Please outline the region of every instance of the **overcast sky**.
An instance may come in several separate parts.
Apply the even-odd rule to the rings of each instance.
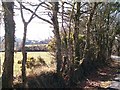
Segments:
[[[37,18],[34,18],[28,26],[27,38],[31,40],[43,40],[48,38],[49,37],[53,36],[52,30],[54,29],[50,28],[51,26],[51,25]],[[23,28],[23,24],[21,19],[20,12],[19,10],[15,10],[14,9],[15,13],[14,19],[16,24],[16,29],[14,30],[16,30],[15,34],[17,38],[22,38],[23,36],[23,30],[24,32]],[[25,11],[23,12],[25,13],[24,16],[26,21],[30,18],[31,14]],[[0,33],[2,37],[4,34],[4,27],[3,29],[4,25],[2,23],[1,28],[1,33]],[[40,15],[40,16],[45,18],[49,20],[49,17],[46,15]],[[41,7],[40,7],[39,12],[45,10]],[[19,4],[15,3],[16,4],[18,5]]]
[[[27,38],[31,40],[43,40],[48,38],[49,37],[53,36],[52,30],[54,29],[49,27],[51,27],[51,25],[37,18],[34,18],[30,24],[28,26]],[[19,10],[15,10],[14,9],[15,13],[14,19],[16,24],[16,30],[15,28],[16,32],[15,33],[16,37],[21,38],[23,37],[23,30],[24,32],[23,28],[23,24],[21,19],[20,12]],[[45,18],[46,19],[50,20],[50,17],[46,16],[48,15],[43,15],[43,14],[47,13],[43,7],[41,7],[37,10],[40,12],[43,12],[44,10],[45,13],[38,13],[38,15]],[[32,14],[27,12],[27,11],[24,11],[24,16],[27,21],[30,17],[31,15]],[[3,36],[4,34],[4,25],[2,24],[0,28],[0,36]],[[27,6],[28,7],[34,11],[35,8]],[[38,0],[37,0],[31,0],[33,4],[33,1],[34,1],[35,4]],[[120,14],[116,17],[118,17],[117,19],[120,20],[119,17]],[[19,6],[18,3],[14,3],[18,6]],[[31,1],[29,0],[24,0],[27,1]]]

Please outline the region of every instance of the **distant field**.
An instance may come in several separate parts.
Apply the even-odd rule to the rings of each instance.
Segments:
[[[49,65],[52,59],[53,59],[49,52],[28,52],[27,57],[27,58],[34,57],[36,60],[37,58],[37,57],[41,56],[46,62],[48,65]],[[22,53],[20,52],[16,52],[14,55],[14,75],[20,74],[21,72],[21,67],[20,69],[21,65],[22,64],[18,64],[18,61],[21,60],[22,60]],[[0,52],[0,56],[1,64],[3,64],[4,58],[4,52]]]
[[[49,44],[35,44],[31,45],[25,45],[26,47],[37,46],[47,46]]]

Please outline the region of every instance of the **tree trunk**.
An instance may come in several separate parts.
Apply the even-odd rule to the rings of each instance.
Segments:
[[[120,56],[120,42],[118,42],[117,53],[118,51],[118,56]]]
[[[27,53],[25,47],[26,38],[27,28],[27,23],[24,23],[24,32],[23,39],[22,43],[23,41],[22,46],[22,53],[23,57],[22,62],[22,77],[23,87],[26,87],[26,66],[25,68],[27,59]]]
[[[61,65],[62,61],[61,50],[61,38],[59,32],[59,25],[58,20],[57,13],[59,9],[58,8],[58,2],[54,2],[53,5],[53,15],[52,19],[54,28],[54,33],[56,41],[56,53],[57,67],[57,73],[60,74]]]
[[[4,17],[5,31],[5,58],[3,66],[2,82],[2,88],[12,88],[13,86],[13,72],[14,58],[14,39],[15,27],[14,18],[13,20],[14,12],[13,10],[14,6],[14,2],[4,2],[2,3],[4,10]]]
[[[70,86],[74,84],[74,72],[75,66],[77,68],[79,64],[80,58],[80,51],[79,38],[79,24],[80,10],[80,2],[77,2],[77,11],[75,15],[75,21],[74,19],[75,24],[74,31],[74,53],[75,57],[74,55],[74,60],[70,68],[70,72],[69,76],[70,76],[69,84]],[[75,65],[74,63],[75,61]]]
[[[79,24],[80,10],[80,2],[77,2],[77,11],[75,15],[75,22],[74,35],[74,41],[75,55],[75,65],[78,66],[79,65],[80,57],[80,49],[79,36]]]
[[[26,65],[27,57],[27,53],[25,47],[26,37],[27,31],[27,27],[30,22],[31,22],[34,17],[34,15],[41,4],[43,4],[43,2],[39,4],[36,8],[34,12],[32,12],[32,14],[28,21],[26,22],[24,17],[22,8],[24,7],[26,9],[22,4],[22,2],[19,2],[20,6],[20,10],[21,16],[24,26],[24,32],[22,44],[22,53],[23,57],[22,64],[22,77],[23,87],[26,88],[26,80],[27,82],[26,77]]]
[[[90,36],[90,32],[91,34],[90,30],[93,16],[98,4],[98,3],[95,2],[92,10],[88,19],[88,21],[86,27],[86,32],[87,30],[86,37],[86,44],[85,51],[86,49],[85,54],[84,58],[85,58],[83,61],[82,65],[81,65],[85,72],[86,75],[86,71],[88,74],[89,69],[91,69],[91,65],[92,67],[91,62],[91,57],[90,53],[91,55],[90,44],[90,39],[91,41]],[[88,67],[89,67],[89,68],[88,68]]]
[[[87,39],[86,41],[87,41],[86,49],[89,49],[90,47],[90,28],[92,21],[93,16],[96,8],[98,4],[95,2],[94,5],[93,9],[90,14],[87,24],[86,28],[87,32],[87,37],[86,35]]]

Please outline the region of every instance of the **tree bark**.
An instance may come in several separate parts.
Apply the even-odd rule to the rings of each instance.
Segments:
[[[87,38],[86,43],[87,41],[86,45],[87,43],[86,48],[87,49],[91,48],[90,47],[90,28],[92,21],[93,16],[98,4],[95,2],[94,5],[93,9],[90,14],[87,24],[86,28],[87,32],[87,36],[86,36]]]
[[[61,49],[61,39],[59,31],[59,25],[58,20],[57,13],[59,9],[58,8],[58,2],[54,2],[52,3],[53,5],[53,15],[52,20],[54,28],[54,33],[56,41],[56,53],[57,67],[57,73],[60,74],[62,74],[60,72],[62,60]]]
[[[24,23],[24,32],[23,39],[22,43],[23,41],[22,46],[22,53],[23,57],[22,62],[22,77],[23,87],[26,87],[26,66],[25,68],[27,59],[27,53],[25,47],[26,37],[27,29],[27,25],[28,24]]]
[[[13,20],[14,13],[13,8],[14,10],[14,2],[2,2],[2,5],[4,9],[4,16],[5,32],[5,57],[3,67],[2,82],[2,88],[12,88],[13,86],[13,73],[14,57],[14,39],[15,27],[14,18]]]
[[[118,42],[118,44],[117,51],[119,57],[120,55],[120,42]]]
[[[79,22],[80,12],[80,4],[82,3],[78,2],[77,3],[77,11],[75,15],[75,22],[74,35],[74,41],[75,55],[75,66],[78,66],[79,65],[80,57],[80,49],[79,36],[79,24],[80,20]]]
[[[91,54],[90,45],[90,39],[91,41],[90,36],[90,32],[91,34],[90,30],[92,22],[93,17],[98,4],[98,3],[95,2],[89,17],[88,20],[86,27],[86,33],[87,31],[86,36],[86,44],[85,51],[86,49],[84,56],[85,60],[84,58],[83,62],[81,66],[85,72],[84,74],[86,74],[86,71],[88,73],[92,66],[91,61],[92,63],[91,59],[91,55],[89,54]],[[90,68],[87,68],[88,67]]]
[[[69,76],[70,76],[69,82],[69,86],[73,85],[74,81],[74,69],[77,68],[78,64],[79,66],[80,57],[80,53],[79,49],[80,51],[79,38],[79,24],[80,10],[80,4],[82,3],[78,2],[77,3],[77,12],[76,12],[74,21],[75,25],[74,30],[74,37],[73,35],[74,39],[74,60],[70,68],[70,72]]]
[[[27,31],[27,27],[30,22],[31,22],[34,17],[34,15],[38,9],[40,5],[44,3],[45,2],[40,3],[36,8],[34,12],[32,12],[32,14],[28,21],[26,22],[24,17],[22,8],[24,7],[21,2],[17,2],[20,4],[20,10],[21,16],[24,26],[24,32],[22,44],[22,53],[23,57],[22,62],[22,79],[23,87],[26,88],[27,87],[26,84],[27,80],[26,75],[26,65],[27,57],[27,53],[25,47],[26,37]]]

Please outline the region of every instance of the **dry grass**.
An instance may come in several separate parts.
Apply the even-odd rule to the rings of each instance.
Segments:
[[[50,72],[55,72],[56,68],[55,65],[53,65],[49,67],[43,66],[42,66],[35,68],[29,72],[28,71],[27,76],[37,76],[41,74],[41,73]]]
[[[46,64],[50,65],[50,63],[53,57],[51,56],[49,52],[28,52],[27,58],[30,59],[28,58],[34,57],[37,61],[37,57],[41,56],[44,60],[45,60]],[[14,76],[17,76],[15,75],[21,74],[21,67],[20,69],[21,65],[22,64],[18,64],[18,61],[22,60],[22,53],[20,52],[16,52],[14,55]],[[1,65],[2,65],[4,61],[4,52],[2,52],[0,53]],[[29,70],[29,69],[28,68],[28,70]]]

